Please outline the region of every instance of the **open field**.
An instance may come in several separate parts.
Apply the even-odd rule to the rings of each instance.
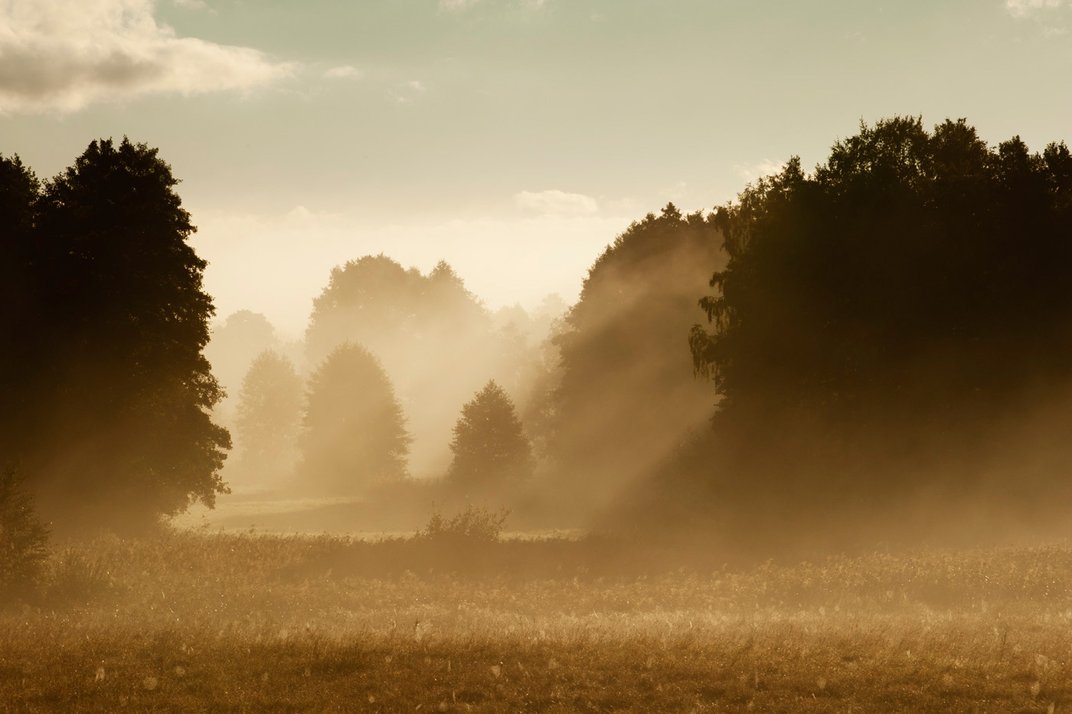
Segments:
[[[1063,546],[897,556],[881,554],[783,566],[768,564],[742,570],[633,561],[615,544],[584,541],[513,541],[476,545],[464,554],[422,541],[359,542],[343,539],[167,532],[138,542],[105,537],[54,556],[47,585],[29,604],[10,605],[0,613],[0,701],[5,711],[470,711],[1065,711],[1072,706],[1072,550]]]

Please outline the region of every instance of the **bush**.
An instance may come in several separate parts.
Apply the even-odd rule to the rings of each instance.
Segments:
[[[433,542],[459,544],[485,544],[499,541],[509,511],[505,509],[495,511],[470,505],[465,510],[449,519],[444,518],[439,512],[433,514],[424,530],[418,532],[416,539]]]
[[[22,480],[13,468],[0,470],[0,596],[20,595],[33,588],[39,579],[44,562],[48,554],[47,547],[49,531],[36,514],[30,497],[23,488]]]
[[[87,603],[114,591],[115,585],[110,574],[99,558],[90,558],[85,554],[73,549],[66,549],[54,560],[48,572],[45,592],[46,600],[53,605],[71,605]]]

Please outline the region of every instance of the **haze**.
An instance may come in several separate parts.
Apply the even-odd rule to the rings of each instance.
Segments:
[[[1072,100],[1054,87],[1072,68],[1072,9],[1059,0],[961,0],[941,3],[589,0],[408,0],[390,3],[91,0],[72,13],[67,2],[10,0],[0,8],[7,31],[0,38],[0,126],[7,153],[17,153],[42,176],[54,175],[94,137],[125,135],[157,145],[183,182],[181,194],[199,229],[192,244],[211,263],[205,278],[221,317],[245,308],[266,314],[282,331],[297,337],[329,269],[359,255],[383,253],[425,271],[445,259],[488,306],[535,305],[549,292],[574,301],[585,271],[598,252],[634,219],[671,201],[686,210],[709,209],[797,153],[808,167],[821,160],[834,137],[852,135],[859,123],[907,111],[932,121],[966,115],[987,138],[1019,134],[1034,147],[1067,133]]]

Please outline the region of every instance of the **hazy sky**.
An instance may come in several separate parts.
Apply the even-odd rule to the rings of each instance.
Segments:
[[[591,261],[632,220],[672,200],[687,209],[708,208],[733,197],[747,182],[798,153],[808,167],[821,160],[834,140],[854,133],[859,123],[895,114],[921,115],[928,126],[948,117],[966,117],[992,143],[1018,133],[1036,150],[1051,140],[1072,140],[1072,0],[359,0],[0,0],[0,152],[19,155],[41,175],[50,176],[71,162],[94,137],[125,135],[157,147],[182,181],[179,191],[199,228],[194,245],[211,262],[206,281],[222,316],[244,307],[262,311],[286,331],[299,332],[332,265],[379,251],[425,270],[444,257],[489,305],[533,304],[550,291],[572,300]]]

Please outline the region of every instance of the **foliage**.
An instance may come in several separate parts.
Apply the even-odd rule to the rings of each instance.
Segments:
[[[118,146],[110,140],[94,141],[73,165],[32,194],[33,236],[16,267],[24,311],[11,327],[18,350],[14,365],[20,387],[17,399],[27,409],[5,415],[18,439],[10,453],[18,457],[42,510],[67,529],[89,524],[131,528],[186,508],[193,500],[211,504],[224,487],[218,473],[230,442],[228,432],[212,423],[208,412],[222,395],[203,355],[213,306],[201,283],[205,264],[186,242],[195,229],[174,190],[177,180],[153,148],[123,140]]]
[[[711,412],[712,397],[691,377],[688,347],[684,338],[694,318],[697,289],[702,289],[712,269],[722,263],[721,237],[712,219],[699,213],[684,215],[670,203],[657,215],[651,214],[628,227],[591,266],[578,303],[570,310],[555,340],[560,352],[559,383],[548,406],[552,415],[548,450],[562,479],[559,487],[565,496],[557,510],[574,508],[587,513],[628,484],[642,476],[691,429],[705,422]]]
[[[226,390],[228,399],[237,395],[251,364],[256,357],[265,351],[279,349],[280,343],[275,328],[263,314],[244,309],[231,314],[223,321],[212,326],[210,340],[205,349],[205,354],[212,366],[212,371]]]
[[[405,419],[389,379],[377,360],[367,349],[355,344],[345,344],[334,350],[310,379],[301,440],[303,487],[333,495],[354,495],[381,481],[401,479],[406,473],[406,461],[410,438],[406,430]]]
[[[26,492],[22,480],[13,468],[2,468],[0,472],[0,597],[13,594],[26,593],[36,585],[41,574],[43,565],[48,553],[47,549],[49,530],[34,511],[32,500]]]
[[[242,470],[255,475],[260,483],[271,482],[286,474],[293,465],[301,421],[303,402],[303,383],[290,360],[274,351],[264,351],[253,361],[242,384],[237,411],[236,426],[238,449],[238,462]]]
[[[463,511],[448,519],[437,512],[433,514],[425,528],[417,534],[417,539],[449,545],[460,545],[498,542],[501,537],[503,526],[509,514],[509,510],[503,509],[496,511],[470,505]]]
[[[1068,419],[1053,413],[1049,426],[1017,443],[1010,430],[1045,409],[1067,409],[1056,398],[1072,380],[1072,159],[1065,144],[1051,144],[1041,154],[1031,153],[1018,137],[989,148],[965,121],[946,121],[928,133],[916,118],[894,118],[861,128],[859,135],[835,143],[828,160],[807,175],[795,158],[780,173],[746,188],[737,202],[720,208],[714,222],[723,231],[730,262],[711,279],[715,294],[701,300],[712,329],[694,328],[690,341],[697,370],[712,377],[721,398],[717,426],[726,448],[705,470],[726,479],[720,498],[753,518],[760,507],[785,530],[826,526],[833,509],[837,518],[888,509],[927,490],[931,500],[959,504],[996,483],[1008,507],[1034,509],[1062,491],[1071,456],[1065,437],[1051,425]],[[812,522],[790,525],[794,516],[810,510]],[[999,458],[1013,465],[1006,473],[991,473]],[[1052,460],[1044,470],[1031,467],[1043,455]],[[753,520],[749,530],[767,530]]]
[[[489,381],[473,399],[465,404],[454,428],[451,446],[453,457],[447,476],[449,481],[473,494],[502,493],[527,481],[532,476],[532,463],[531,448],[511,400],[502,388],[493,381]]]

